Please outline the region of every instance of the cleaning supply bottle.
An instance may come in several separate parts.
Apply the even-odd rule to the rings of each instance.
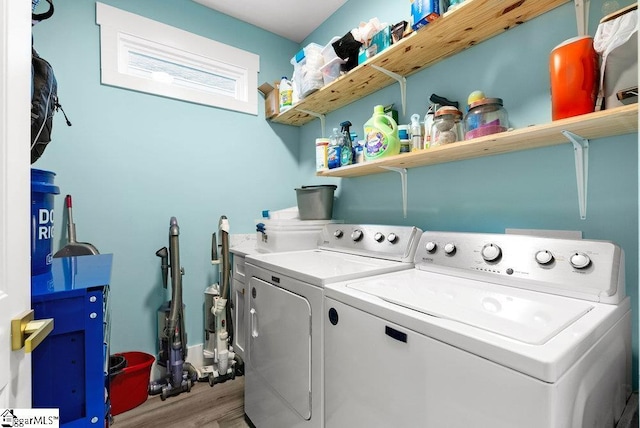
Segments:
[[[351,133],[349,127],[353,125],[349,121],[345,121],[341,123],[340,122],[342,139],[341,150],[340,165],[343,166],[353,164],[355,159],[354,153],[353,142],[351,138]]]
[[[398,126],[394,119],[384,113],[384,106],[378,105],[374,107],[373,116],[364,124],[365,146],[364,152],[365,160],[372,160],[388,156],[396,155],[400,153],[400,145],[398,133]]]
[[[424,149],[428,149],[431,145],[431,134],[430,130],[431,130],[434,119],[434,115],[438,105],[431,103],[425,115],[424,122],[424,143],[423,145]]]
[[[288,110],[292,107],[293,101],[293,87],[291,81],[289,81],[287,77],[283,76],[280,82],[279,89],[279,106],[280,114]]]
[[[328,167],[330,170],[341,166],[341,162],[342,136],[337,128],[333,128],[333,132],[329,139],[329,143],[327,159]]]
[[[354,163],[358,164],[363,163],[365,159],[364,160],[363,142],[361,141],[354,140]]]
[[[424,143],[422,135],[422,127],[419,121],[420,117],[419,114],[413,114],[411,117],[411,121],[410,130],[412,142],[412,151],[420,150],[424,148]]]

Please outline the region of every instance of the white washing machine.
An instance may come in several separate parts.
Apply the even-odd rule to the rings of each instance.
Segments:
[[[249,306],[248,341],[245,356],[245,413],[256,427],[265,428],[323,427],[323,373],[322,354],[323,288],[330,283],[413,268],[414,253],[422,232],[418,228],[402,226],[330,224],[323,228],[321,245],[314,250],[251,255],[247,256],[245,265],[248,279]]]
[[[358,427],[491,428],[557,428],[614,427],[632,390],[630,298],[625,297],[624,258],[621,248],[609,242],[557,239],[510,235],[424,232],[416,254],[415,269],[326,285],[325,290],[325,427],[330,428]]]

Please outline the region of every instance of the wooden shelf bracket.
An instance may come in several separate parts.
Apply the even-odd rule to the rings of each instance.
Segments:
[[[407,168],[401,168],[386,166],[382,166],[381,168],[397,172],[401,175],[402,196],[403,202],[403,212],[404,218],[407,218],[407,197],[408,199],[407,190]]]
[[[372,63],[371,67],[379,71],[396,80],[400,85],[401,92],[402,112],[402,116],[406,115],[406,77],[396,73],[392,72],[381,67],[373,64]]]
[[[574,149],[575,164],[578,194],[580,217],[582,220],[586,219],[587,190],[588,178],[588,154],[589,144],[588,140],[566,130],[561,132],[566,138],[570,140],[573,145]]]
[[[325,131],[326,117],[324,114],[320,114],[310,111],[295,107],[293,107],[297,110],[301,112],[320,119],[321,123],[321,137],[324,138],[325,136]]]

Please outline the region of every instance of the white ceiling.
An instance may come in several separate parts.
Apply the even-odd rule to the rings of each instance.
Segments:
[[[220,12],[251,24],[296,42],[300,43],[332,14],[348,0],[277,0],[273,1],[257,0],[244,0],[240,1],[226,0],[192,0],[203,5]]]

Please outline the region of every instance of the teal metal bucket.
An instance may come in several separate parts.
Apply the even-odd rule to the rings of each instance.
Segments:
[[[53,184],[55,176],[53,172],[35,169],[31,169],[31,270],[32,276],[50,272],[53,254],[54,209],[54,196],[60,193],[59,188]]]

